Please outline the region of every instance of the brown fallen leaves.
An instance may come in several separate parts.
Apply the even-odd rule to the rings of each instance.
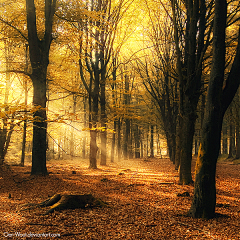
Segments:
[[[52,239],[56,238],[65,239],[169,239],[240,239],[240,165],[232,165],[228,163],[219,163],[217,169],[217,205],[216,210],[217,218],[206,221],[199,219],[193,219],[185,216],[190,206],[193,193],[193,186],[178,186],[178,175],[169,159],[152,159],[147,162],[143,160],[131,160],[118,162],[105,167],[100,166],[98,170],[89,170],[87,160],[75,159],[74,160],[48,161],[48,170],[51,174],[45,177],[41,176],[35,177],[29,174],[30,164],[25,167],[12,166],[9,168],[5,166],[0,171],[0,224],[1,231],[0,239]],[[95,197],[109,203],[106,207],[78,209],[70,209],[54,212],[43,216],[44,209],[34,208],[27,211],[20,211],[22,205],[29,203],[39,203],[56,193],[85,194],[91,193]]]

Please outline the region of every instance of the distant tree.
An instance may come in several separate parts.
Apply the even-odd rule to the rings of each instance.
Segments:
[[[10,48],[8,39],[4,42],[4,48],[5,62],[6,70],[5,68],[6,74],[5,89],[4,94],[4,98],[3,104],[0,111],[1,116],[0,131],[0,165],[3,164],[5,156],[6,155],[10,140],[13,131],[14,125],[14,114],[10,114],[12,119],[11,120],[10,121],[8,111],[9,111],[9,93],[11,84],[10,79],[10,73],[8,72],[10,65],[10,56],[9,52]],[[10,123],[9,125],[9,119]]]
[[[229,147],[228,158],[233,158],[233,157],[235,154],[235,126],[234,121],[233,108],[233,104],[230,104],[229,109],[228,107],[229,113],[229,119],[228,123],[229,127]]]
[[[22,145],[21,161],[20,165],[23,166],[24,166],[25,158],[26,143],[27,131],[27,119],[26,114],[27,110],[28,96],[28,87],[27,80],[25,77],[23,80],[24,96],[24,98],[25,112],[26,110],[25,115],[23,122],[23,128]],[[26,64],[25,69],[26,73],[28,70],[28,44],[26,44],[26,52],[25,59],[26,61],[25,66]]]
[[[126,10],[128,5],[124,0],[119,1],[117,4],[113,4],[111,0],[106,0],[102,1],[90,2],[92,3],[87,2],[85,8],[85,9],[93,14],[86,14],[85,18],[79,21],[80,39],[79,60],[80,76],[88,95],[90,140],[90,168],[97,168],[96,158],[98,149],[101,153],[101,165],[106,165],[106,160],[107,128],[106,94],[106,84],[107,84],[109,69],[113,67],[110,60],[115,54],[113,53],[119,51],[119,47],[114,47],[118,24]],[[97,133],[100,132],[101,144],[99,149],[97,145]]]
[[[236,118],[235,116],[236,132],[236,159],[240,159],[240,87],[239,90],[236,96],[236,99],[234,103],[235,114]]]
[[[150,134],[151,132],[150,137],[150,157],[152,157],[153,159],[154,155],[154,127],[152,124],[150,127]]]

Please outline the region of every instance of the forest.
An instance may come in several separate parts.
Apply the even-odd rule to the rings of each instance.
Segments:
[[[51,0],[0,0],[0,164],[1,232],[5,238],[39,239],[38,233],[43,237],[59,237],[63,239],[239,239],[240,201],[239,189],[240,148],[240,2],[235,0]]]

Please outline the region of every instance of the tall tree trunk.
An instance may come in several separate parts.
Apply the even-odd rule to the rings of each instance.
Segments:
[[[125,119],[125,129],[123,137],[123,151],[124,159],[128,159],[128,154],[129,144],[130,128],[130,119]]]
[[[24,119],[23,130],[22,146],[21,162],[20,165],[23,166],[24,166],[25,156],[26,143],[27,127],[27,119]],[[25,78],[24,83],[25,99],[25,106],[27,106],[28,95],[27,86],[27,81]]]
[[[227,136],[227,125],[226,127],[223,123],[222,132],[222,154],[227,154],[228,152],[228,143],[227,139],[228,141]]]
[[[140,131],[138,125],[139,124],[135,124],[135,129],[134,133],[135,137],[135,158],[140,158]]]
[[[128,110],[130,102],[129,85],[129,78],[128,74],[129,73],[125,73],[124,80],[125,89],[124,90],[124,103],[126,111],[125,126],[125,131],[123,137],[123,155],[126,160],[128,157],[128,149],[130,133],[130,119],[128,117]],[[127,72],[127,66],[125,70]]]
[[[39,39],[38,34],[36,20],[36,11],[35,7],[34,0],[26,0],[27,24],[29,47],[30,59],[32,70],[31,79],[33,83],[33,104],[35,108],[33,126],[33,137],[32,160],[32,167],[31,174],[34,175],[40,174],[47,175],[46,160],[46,153],[47,147],[46,142],[47,126],[46,103],[47,99],[46,95],[47,87],[47,69],[49,62],[49,52],[52,39],[53,18],[55,13],[56,4],[56,0],[45,0],[45,31],[44,36],[42,40]]]
[[[97,137],[97,131],[95,130],[90,130],[90,154],[89,158],[90,162],[89,168],[94,169],[98,168],[97,167],[97,153],[98,149],[96,141]]]
[[[98,106],[99,88],[99,82],[96,74],[95,79],[95,83],[94,90],[92,96],[93,101],[92,102],[92,109],[91,122],[89,123],[90,131],[90,152],[89,159],[90,163],[89,168],[97,169],[97,154],[98,150],[97,141],[97,129],[98,111]]]
[[[184,54],[179,47],[179,37],[181,33],[179,31],[176,11],[179,10],[176,3],[176,0],[172,0],[172,4],[174,31],[174,38],[176,45],[177,66],[177,70],[179,81],[179,105],[180,117],[182,117],[181,124],[183,134],[180,135],[181,139],[180,152],[180,163],[179,180],[180,184],[188,184],[192,183],[191,169],[192,153],[193,140],[196,118],[196,113],[198,101],[199,101],[201,85],[202,65],[203,60],[202,56],[204,53],[204,39],[206,27],[206,18],[205,20],[206,10],[205,1],[187,1],[185,6],[186,8],[186,21],[185,25],[186,27],[184,35],[185,41]]]
[[[31,174],[34,175],[47,175],[46,161],[47,139],[47,124],[46,119],[47,121],[46,110],[46,77],[44,80],[44,76],[40,77],[40,73],[32,77],[33,84],[34,90],[33,103],[37,110],[33,113],[34,118],[33,125],[33,137],[32,160],[32,165]]]
[[[195,181],[193,201],[189,211],[189,215],[196,218],[204,218],[208,219],[214,217],[216,202],[216,185],[215,180],[217,159],[219,154],[220,146],[222,124],[224,115],[234,96],[239,86],[240,82],[239,73],[240,75],[240,35],[238,39],[238,45],[235,57],[230,71],[226,81],[226,84],[223,88],[225,63],[225,54],[226,50],[225,39],[226,22],[227,12],[227,4],[226,0],[215,0],[215,11],[213,33],[213,55],[210,79],[208,89],[206,107],[204,116],[203,127],[201,133],[201,141],[195,171]]]
[[[104,41],[104,32],[102,31],[100,35],[101,41],[101,49],[100,53],[101,63],[101,71],[100,90],[100,101],[101,113],[100,117],[101,125],[101,130],[100,134],[101,142],[101,159],[100,164],[102,165],[106,165],[107,163],[107,123],[106,104],[106,67],[105,63],[106,61],[104,58],[104,46],[105,48]]]
[[[71,121],[72,127],[71,126],[70,142],[70,156],[73,157],[74,157],[75,152],[74,137],[74,123],[75,122]],[[72,111],[73,115],[72,120],[75,117],[77,104],[77,95],[73,94],[73,104]]]
[[[178,120],[176,123],[177,124],[176,129],[176,146],[175,161],[175,170],[178,170],[180,165],[180,161],[181,147],[181,137],[182,131],[181,126],[181,122],[180,122],[182,118],[179,115]]]
[[[114,120],[114,124],[113,129],[114,127],[112,135],[112,139],[111,154],[111,161],[113,164],[114,160],[115,151],[116,139],[116,134],[117,122],[118,121]]]
[[[83,98],[84,116],[84,128],[88,127],[87,126],[87,97],[85,97]],[[86,131],[84,131],[83,133],[83,137],[82,152],[82,158],[85,159],[86,157],[86,144],[87,140]]]
[[[122,160],[121,159],[121,120],[122,119],[118,118],[117,125],[117,130],[118,128],[117,134],[118,132],[117,137],[118,137],[117,140],[117,151],[118,161]]]
[[[193,182],[192,178],[191,169],[192,153],[193,141],[195,125],[195,119],[194,113],[186,114],[183,117],[182,131],[181,146],[180,162],[179,179],[179,183],[184,185],[189,184]]]
[[[132,130],[133,126],[133,122],[134,121],[130,120],[130,128],[129,126],[130,130],[129,137],[128,143],[129,141],[128,148],[128,156],[131,160],[132,159],[134,154],[133,153],[133,128]]]
[[[113,83],[111,85],[112,91],[112,95],[113,107],[116,108],[116,101],[117,97],[115,92],[116,88],[117,70],[117,58],[115,57],[113,57],[112,62],[113,68],[112,73],[112,77]],[[114,113],[114,121],[112,137],[111,154],[110,158],[112,163],[113,161],[114,163],[115,150],[116,142],[116,138],[117,122],[117,118],[116,120],[117,115],[118,114]]]
[[[239,100],[240,94],[240,89],[239,87],[238,93],[235,110],[236,114],[236,123],[235,121],[236,127],[236,159],[240,159],[240,118],[239,114],[240,98]]]
[[[229,115],[230,119],[229,120],[229,147],[228,158],[233,158],[233,155],[235,155],[235,128],[233,118],[232,106],[230,104],[229,111],[230,112]]]
[[[24,166],[25,156],[26,142],[27,126],[27,120],[28,119],[24,119],[23,130],[22,147],[21,161],[20,165],[23,166]],[[27,107],[28,97],[27,80],[28,79],[24,79],[23,81],[24,91],[24,102],[25,106],[26,108]],[[26,47],[25,64],[25,70],[27,73],[28,67],[28,46],[26,43]],[[25,108],[25,112],[26,111],[28,110]],[[26,114],[25,113],[25,118],[26,118]]]
[[[152,124],[150,127],[150,134],[151,132],[150,139],[150,157],[152,157],[153,159],[154,155],[154,140],[153,142],[154,136],[154,127]]]
[[[236,123],[236,157],[234,158],[239,159],[240,159],[240,123],[239,125],[240,118]]]
[[[10,74],[8,71],[10,66],[9,65],[9,47],[7,42],[8,41],[4,42],[5,57],[6,65],[6,78],[5,85],[4,104],[4,111],[7,112],[9,108],[8,106],[9,92],[11,84],[10,78]],[[4,161],[5,155],[6,144],[8,132],[8,125],[7,123],[8,119],[6,114],[4,114],[4,116],[2,119],[2,129],[0,129],[0,165],[2,165]]]
[[[26,139],[26,135],[27,131],[26,133],[27,127],[27,121],[26,119],[24,120],[23,131],[22,146],[21,161],[20,166],[24,166],[25,159]]]

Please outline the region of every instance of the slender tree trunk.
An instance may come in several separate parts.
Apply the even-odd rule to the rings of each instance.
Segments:
[[[129,144],[130,128],[130,119],[125,119],[125,132],[123,137],[124,141],[123,146],[123,150],[124,158],[127,159],[128,159],[128,154]]]
[[[197,156],[198,154],[198,143],[199,135],[199,131],[197,131],[196,133],[195,131],[194,142],[194,156]]]
[[[126,160],[128,157],[128,149],[130,133],[130,119],[126,116],[125,121],[125,132],[123,138],[124,142],[123,143],[123,155]],[[129,85],[129,78],[128,73],[126,73],[124,79],[124,83],[125,87],[124,91],[124,103],[127,113],[128,116],[128,110],[130,103]],[[127,70],[127,66],[125,70],[126,72]]]
[[[228,158],[233,158],[233,155],[235,155],[235,128],[233,118],[232,106],[230,104],[229,111],[230,109],[230,113],[229,116],[230,114],[229,127],[229,147]]]
[[[6,65],[6,78],[5,85],[4,104],[4,111],[7,112],[9,108],[8,105],[9,92],[11,84],[10,78],[10,74],[8,71],[10,67],[9,58],[9,47],[7,44],[7,42],[4,42],[5,57]],[[6,144],[8,132],[8,125],[7,123],[8,119],[6,114],[4,114],[4,116],[2,119],[2,129],[0,129],[0,165],[2,165],[4,161],[5,155]]]
[[[116,139],[116,132],[117,122],[118,121],[114,120],[114,127],[112,135],[112,139],[111,154],[111,161],[113,164],[114,160],[115,151]]]
[[[26,142],[27,126],[27,120],[28,119],[24,119],[23,130],[22,147],[21,161],[20,165],[23,166],[24,166],[25,156]],[[27,108],[28,97],[27,80],[27,79],[22,80],[25,82],[23,82],[24,90],[24,103]],[[25,59],[26,63],[25,70],[27,73],[28,67],[28,45],[26,45],[26,52]],[[25,113],[25,118],[26,118],[26,114]],[[25,110],[26,111],[27,111],[26,107]]]
[[[155,126],[151,125],[150,130],[151,134],[150,141],[150,157],[152,157],[153,159],[154,155],[154,140],[153,142],[154,134],[154,127]]]
[[[129,139],[128,143],[129,141],[128,152],[128,156],[131,160],[132,159],[134,154],[133,153],[133,122],[134,121],[130,120],[130,128]]]
[[[178,170],[180,165],[180,161],[181,147],[181,135],[182,133],[181,122],[180,122],[182,118],[179,116],[178,118],[176,130],[176,147],[175,162],[175,170]]]
[[[74,149],[75,151],[74,138],[74,123],[75,122],[71,121],[72,127],[71,126],[70,142],[70,156],[73,157],[74,157],[75,152]],[[74,93],[73,96],[73,105],[72,109],[73,108],[72,112],[73,114],[73,119],[76,113],[77,99],[77,97]]]
[[[87,126],[87,97],[85,97],[83,98],[84,116],[84,128],[88,127]],[[84,135],[83,138],[82,154],[82,158],[85,159],[86,157],[86,141],[87,143],[86,131],[84,131],[83,134]]]
[[[230,122],[229,127],[229,146],[228,157],[226,158],[233,158],[233,140],[235,139],[232,138],[233,136],[232,137],[233,133],[233,129],[232,122]]]
[[[102,130],[100,134],[101,138],[101,158],[100,165],[106,165],[107,163],[107,137],[106,124],[102,124],[102,128],[106,130]]]
[[[23,166],[24,166],[25,158],[26,141],[27,129],[27,119],[24,119],[23,130],[22,146],[21,162],[20,165]],[[25,99],[27,99],[26,96],[25,94]],[[25,104],[26,102],[28,100],[25,100]]]
[[[26,119],[24,120],[23,131],[22,146],[21,162],[20,165],[21,166],[23,167],[24,166],[25,158],[26,141],[26,135],[27,125],[27,121]]]
[[[140,137],[141,135],[140,142],[140,158],[143,158],[144,156],[144,147],[143,140],[144,136],[143,138],[143,134],[140,130]]]
[[[240,118],[236,123],[236,157],[234,158],[239,159],[240,159],[240,123],[239,125]]]
[[[114,56],[112,61],[113,69],[112,74],[113,82],[111,86],[112,90],[112,95],[113,107],[116,108],[116,95],[115,91],[116,89],[116,85],[117,71],[117,58],[115,57]],[[112,163],[113,162],[114,162],[115,149],[116,141],[116,135],[117,125],[117,121],[116,117],[117,115],[118,114],[114,113],[114,121],[112,137],[111,154],[110,158]]]
[[[227,126],[224,126],[223,124],[222,133],[222,154],[226,154],[228,153],[228,149],[227,134]]]
[[[139,128],[137,124],[135,124],[135,158],[140,158],[140,132]]]
[[[101,130],[100,134],[101,142],[101,159],[100,164],[102,165],[106,165],[107,163],[107,126],[106,103],[106,73],[104,55],[104,48],[101,52],[101,62],[102,68],[101,72],[100,91],[100,97],[101,115],[101,120],[100,118],[101,124]],[[103,43],[104,41],[102,38],[103,38],[103,34],[101,34],[101,37]]]
[[[98,95],[99,89],[99,83],[98,85],[95,81],[95,90],[93,94],[93,98],[92,107],[93,108],[92,115],[92,122],[89,123],[90,129],[90,154],[89,159],[90,163],[89,168],[97,169],[97,154],[98,150],[97,141],[97,127],[98,109],[98,99],[99,93]]]
[[[11,137],[13,132],[14,127],[14,123],[13,120],[10,124],[10,127],[8,131],[5,144],[3,154],[3,158],[4,160],[7,153],[8,148],[10,144]]]
[[[97,167],[97,160],[96,162],[98,148],[96,143],[97,135],[97,131],[95,130],[90,130],[90,139],[91,137],[90,146],[90,163],[89,168],[96,169]]]
[[[118,161],[122,160],[121,159],[121,119],[119,118],[118,117],[117,126],[118,131],[117,134],[118,132],[117,137],[118,137],[117,140],[117,149]]]
[[[236,123],[235,121],[236,127],[236,159],[240,159],[240,120],[239,111],[240,101],[239,96],[240,98],[240,89],[239,87],[238,93],[236,106],[235,110],[236,114]]]

